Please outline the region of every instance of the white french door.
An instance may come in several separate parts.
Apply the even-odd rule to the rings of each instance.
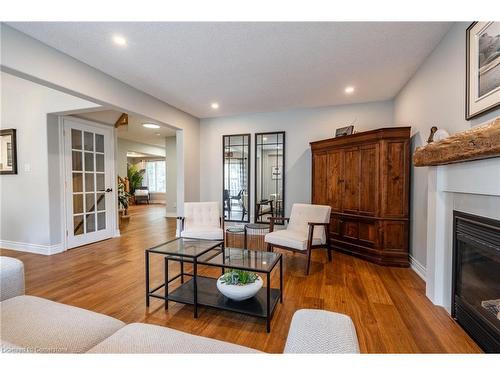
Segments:
[[[112,129],[85,121],[63,117],[63,126],[65,158],[66,219],[66,248],[71,248],[106,239],[114,236],[116,215],[115,208],[114,149]]]

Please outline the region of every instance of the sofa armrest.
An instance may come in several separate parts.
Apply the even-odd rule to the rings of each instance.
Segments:
[[[24,295],[25,290],[24,267],[23,262],[15,258],[0,256],[0,301],[12,298],[17,296]]]
[[[323,310],[307,309],[302,309],[296,311],[293,317],[285,346],[284,353],[359,353],[359,346],[354,325],[350,317],[346,315]]]

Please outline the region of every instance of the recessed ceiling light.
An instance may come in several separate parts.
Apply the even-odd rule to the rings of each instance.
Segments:
[[[160,128],[160,126],[156,124],[149,123],[146,123],[142,124],[143,126],[144,127],[152,129],[156,129]]]
[[[211,104],[211,108],[213,109],[217,109],[219,108],[219,104],[216,102],[215,102]]]
[[[346,87],[344,91],[346,92],[344,93],[350,94],[354,92],[354,87],[350,86],[349,86],[347,87]]]
[[[155,135],[160,136],[162,134],[160,133],[155,133]]]
[[[119,35],[113,35],[113,37],[112,38],[114,43],[120,46],[125,46],[127,45],[127,41],[123,36]]]

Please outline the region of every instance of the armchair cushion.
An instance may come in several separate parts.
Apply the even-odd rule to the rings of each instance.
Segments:
[[[187,230],[191,227],[209,226],[220,228],[220,219],[219,202],[186,202],[184,205],[184,230]]]
[[[271,232],[265,235],[265,242],[278,246],[276,247],[282,246],[305,251],[307,248],[308,237],[307,234],[287,229]],[[318,245],[326,243],[319,237],[313,237],[312,245]]]
[[[219,204],[218,202],[186,202],[184,205],[184,223],[181,233],[181,237],[195,238],[200,239],[213,239],[222,240],[224,237],[223,229],[221,228]]]
[[[329,223],[330,219],[331,207],[322,205],[302,204],[296,203],[293,204],[289,222],[287,229],[292,231],[301,233],[307,237],[309,228],[308,224],[309,222],[320,223]],[[321,238],[321,244],[326,243],[325,227],[317,226],[314,230],[313,238]]]
[[[181,231],[181,237],[190,238],[200,239],[213,240],[221,240],[225,237],[222,228],[216,228],[209,226],[200,226],[198,227],[191,227],[187,230]]]
[[[149,195],[149,191],[146,189],[136,189],[134,193],[134,194],[136,197],[140,197],[144,196],[145,197]]]

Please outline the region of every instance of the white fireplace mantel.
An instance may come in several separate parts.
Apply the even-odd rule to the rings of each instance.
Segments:
[[[449,313],[451,309],[452,273],[453,218],[453,210],[456,210],[500,220],[500,157],[485,159],[454,164],[429,167],[428,180],[427,242],[426,289],[426,295],[434,304],[444,306]]]

